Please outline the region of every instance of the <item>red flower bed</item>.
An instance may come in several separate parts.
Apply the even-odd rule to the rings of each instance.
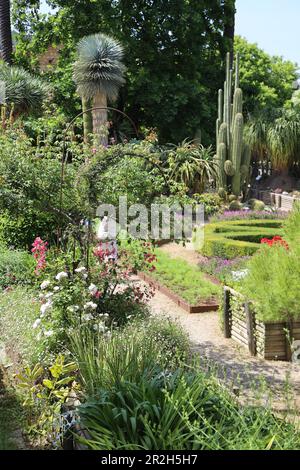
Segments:
[[[269,246],[279,245],[282,246],[288,250],[289,248],[289,246],[287,242],[280,236],[276,236],[271,239],[265,238],[261,239],[261,243],[263,244],[267,244]]]

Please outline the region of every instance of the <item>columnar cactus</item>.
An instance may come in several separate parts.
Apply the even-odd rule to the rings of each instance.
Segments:
[[[245,182],[249,182],[251,155],[248,146],[244,143],[243,138],[244,123],[243,114],[243,95],[242,91],[239,87],[239,55],[237,55],[236,62],[234,92],[233,91],[233,71],[230,67],[230,55],[228,52],[226,60],[226,79],[224,85],[224,91],[220,89],[218,95],[218,117],[216,125],[217,153],[216,159],[218,168],[218,187],[230,192],[239,197],[244,188]]]

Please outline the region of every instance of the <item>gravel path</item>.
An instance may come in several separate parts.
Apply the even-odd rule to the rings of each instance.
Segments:
[[[197,314],[188,314],[171,300],[160,292],[156,292],[150,303],[151,310],[154,314],[167,316],[179,322],[188,333],[193,349],[200,357],[207,366],[206,358],[210,366],[216,368],[219,377],[232,387],[237,394],[239,389],[244,389],[240,394],[246,397],[253,396],[259,385],[262,393],[261,397],[267,400],[269,392],[265,390],[266,383],[273,394],[273,406],[277,409],[287,409],[286,397],[289,396],[291,403],[296,404],[300,410],[300,365],[283,362],[267,361],[249,356],[247,350],[230,339],[225,339],[220,328],[218,313],[214,312]],[[194,264],[200,259],[200,255],[182,246],[171,243],[160,248],[174,257],[180,257]]]

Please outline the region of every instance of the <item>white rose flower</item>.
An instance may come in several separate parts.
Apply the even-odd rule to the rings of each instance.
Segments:
[[[87,314],[83,315],[82,319],[85,321],[89,321],[93,320],[93,316],[90,314]]]
[[[44,334],[47,338],[48,337],[52,336],[54,332],[52,331],[54,330],[47,330],[49,331],[45,331]]]
[[[97,331],[101,333],[104,333],[107,329],[104,324],[100,323],[99,324],[95,324],[93,327],[95,331]]]
[[[96,285],[95,284],[91,284],[88,289],[91,294],[91,295],[95,295],[97,293],[98,289]]]
[[[61,272],[57,274],[55,278],[56,280],[61,281],[63,279],[68,277],[68,274],[65,272]]]
[[[60,290],[60,287],[59,286],[55,286],[53,290],[56,292]]]
[[[33,323],[32,328],[34,329],[38,328],[39,324],[40,326],[41,320],[40,318],[39,318]]]
[[[50,281],[43,281],[41,285],[40,286],[41,290],[44,290],[48,288],[50,284]]]
[[[52,302],[49,301],[47,302],[46,303],[41,305],[40,311],[41,313],[41,317],[43,317],[47,311],[48,310],[52,307]]]
[[[45,299],[49,299],[54,295],[53,292],[51,292],[45,295]]]
[[[87,270],[86,269],[85,267],[82,267],[75,269],[75,272],[78,273],[83,273]]]
[[[88,302],[84,305],[84,309],[86,310],[89,309],[95,310],[97,308],[97,304],[92,302]]]

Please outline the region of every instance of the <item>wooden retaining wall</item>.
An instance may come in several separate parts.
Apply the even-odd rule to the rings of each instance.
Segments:
[[[231,338],[238,343],[249,350],[250,354],[268,360],[290,361],[292,356],[292,345],[293,341],[300,340],[300,321],[280,322],[262,322],[256,318],[256,315],[250,302],[245,302],[243,298],[239,293],[228,287],[224,287],[224,293],[223,312],[224,334],[225,338]],[[232,307],[235,302],[235,308]]]

